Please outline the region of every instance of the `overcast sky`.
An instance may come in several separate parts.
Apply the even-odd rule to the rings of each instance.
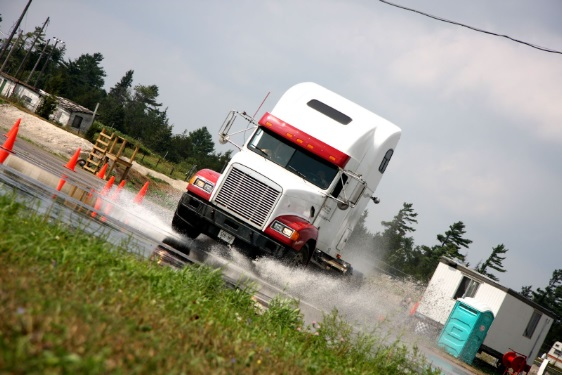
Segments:
[[[374,0],[193,1],[153,0],[34,0],[20,27],[30,32],[51,16],[46,35],[66,42],[66,59],[75,59],[82,54],[100,52],[104,57],[107,90],[118,82],[127,70],[134,70],[134,84],[157,85],[176,134],[206,126],[214,137],[228,111],[234,109],[255,113],[266,94],[271,93],[259,113],[272,109],[277,99],[294,83],[314,81],[360,104],[403,128],[402,138],[377,191],[382,203],[369,205],[368,227],[372,232],[381,231],[380,220],[391,220],[406,201],[412,204],[419,217],[414,236],[417,245],[436,245],[436,235],[445,232],[453,222],[464,221],[471,244],[466,256],[472,267],[489,256],[493,247],[502,243],[509,249],[504,265],[509,271],[498,275],[502,284],[519,291],[522,285],[546,286],[554,270],[562,266],[562,54],[544,52],[513,41],[433,19]],[[425,0],[395,0],[391,1],[430,14],[555,50],[562,50],[562,0]],[[28,0],[4,0],[0,9],[3,19],[0,30],[8,35]],[[219,152],[227,151],[214,138]]]

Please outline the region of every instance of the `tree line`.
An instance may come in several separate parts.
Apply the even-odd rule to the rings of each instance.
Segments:
[[[66,46],[62,43],[48,43],[41,27],[36,27],[33,32],[22,33],[12,40],[1,59],[2,71],[31,86],[49,93],[35,112],[47,120],[56,108],[56,96],[64,97],[93,111],[99,105],[96,117],[99,126],[110,127],[136,140],[146,148],[174,163],[182,163],[220,170],[230,158],[232,152],[219,153],[215,151],[215,145],[209,132],[205,126],[190,132],[185,131],[180,134],[172,134],[173,127],[167,115],[167,109],[159,100],[159,87],[154,84],[134,84],[134,70],[128,70],[123,76],[108,92],[104,89],[106,73],[102,65],[104,58],[100,52],[83,54],[75,59],[65,59]]]
[[[442,233],[436,235],[435,243],[431,245],[416,245],[413,236],[418,215],[415,211],[412,203],[403,203],[402,207],[391,221],[381,221],[383,230],[374,234],[368,231],[365,222],[369,211],[365,211],[349,239],[348,246],[353,249],[367,249],[370,253],[377,268],[391,275],[426,284],[432,276],[439,263],[441,257],[448,257],[470,267],[466,260],[471,240],[467,238],[465,224],[461,221],[454,222]],[[557,269],[553,272],[550,282],[546,287],[533,289],[532,285],[522,287],[520,294],[553,312],[558,316],[555,320],[545,340],[545,344],[550,346],[562,338],[562,269]],[[500,281],[497,275],[505,272],[503,262],[509,249],[501,243],[491,248],[488,258],[480,261],[472,269],[495,281]]]

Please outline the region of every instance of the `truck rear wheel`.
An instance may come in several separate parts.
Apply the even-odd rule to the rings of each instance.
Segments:
[[[300,251],[297,251],[290,249],[286,252],[282,259],[284,263],[291,267],[301,267],[303,268],[307,266],[309,261],[310,256],[310,247],[307,242],[301,249]]]

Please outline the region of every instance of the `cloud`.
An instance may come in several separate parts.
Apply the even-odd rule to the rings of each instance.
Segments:
[[[559,56],[537,51],[530,48],[480,34],[454,33],[443,31],[420,35],[410,48],[399,57],[391,70],[395,80],[401,84],[435,93],[440,96],[473,96],[489,108],[523,129],[532,137],[537,137],[545,141],[562,144],[562,105],[562,92],[559,81],[554,77],[562,77],[562,67]]]

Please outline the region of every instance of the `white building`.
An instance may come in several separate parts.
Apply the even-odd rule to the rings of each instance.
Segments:
[[[43,97],[37,89],[20,81],[15,78],[3,73],[0,73],[0,95],[7,98],[10,97],[18,97],[27,108],[32,111],[35,112],[40,105]]]
[[[49,119],[65,127],[69,127],[81,133],[85,133],[93,123],[94,117],[94,112],[84,107],[65,98],[57,97],[57,105],[54,112]],[[31,86],[19,80],[4,73],[0,73],[0,95],[6,97],[18,97],[25,106],[31,111],[36,112],[43,100],[49,93]]]
[[[94,117],[94,112],[82,106],[62,97],[57,97],[58,102],[54,112],[50,117],[50,119],[64,126],[70,127],[84,134],[92,124]]]
[[[515,351],[528,357],[527,364],[531,364],[538,355],[542,344],[556,316],[554,313],[542,307],[513,290],[503,286],[487,277],[467,267],[447,258],[442,258],[432,278],[429,283],[416,311],[416,317],[423,323],[432,327],[435,332],[440,332],[447,320],[458,298],[471,297],[490,308],[494,315],[494,320],[482,345],[480,350],[493,356],[500,360],[506,352]]]

